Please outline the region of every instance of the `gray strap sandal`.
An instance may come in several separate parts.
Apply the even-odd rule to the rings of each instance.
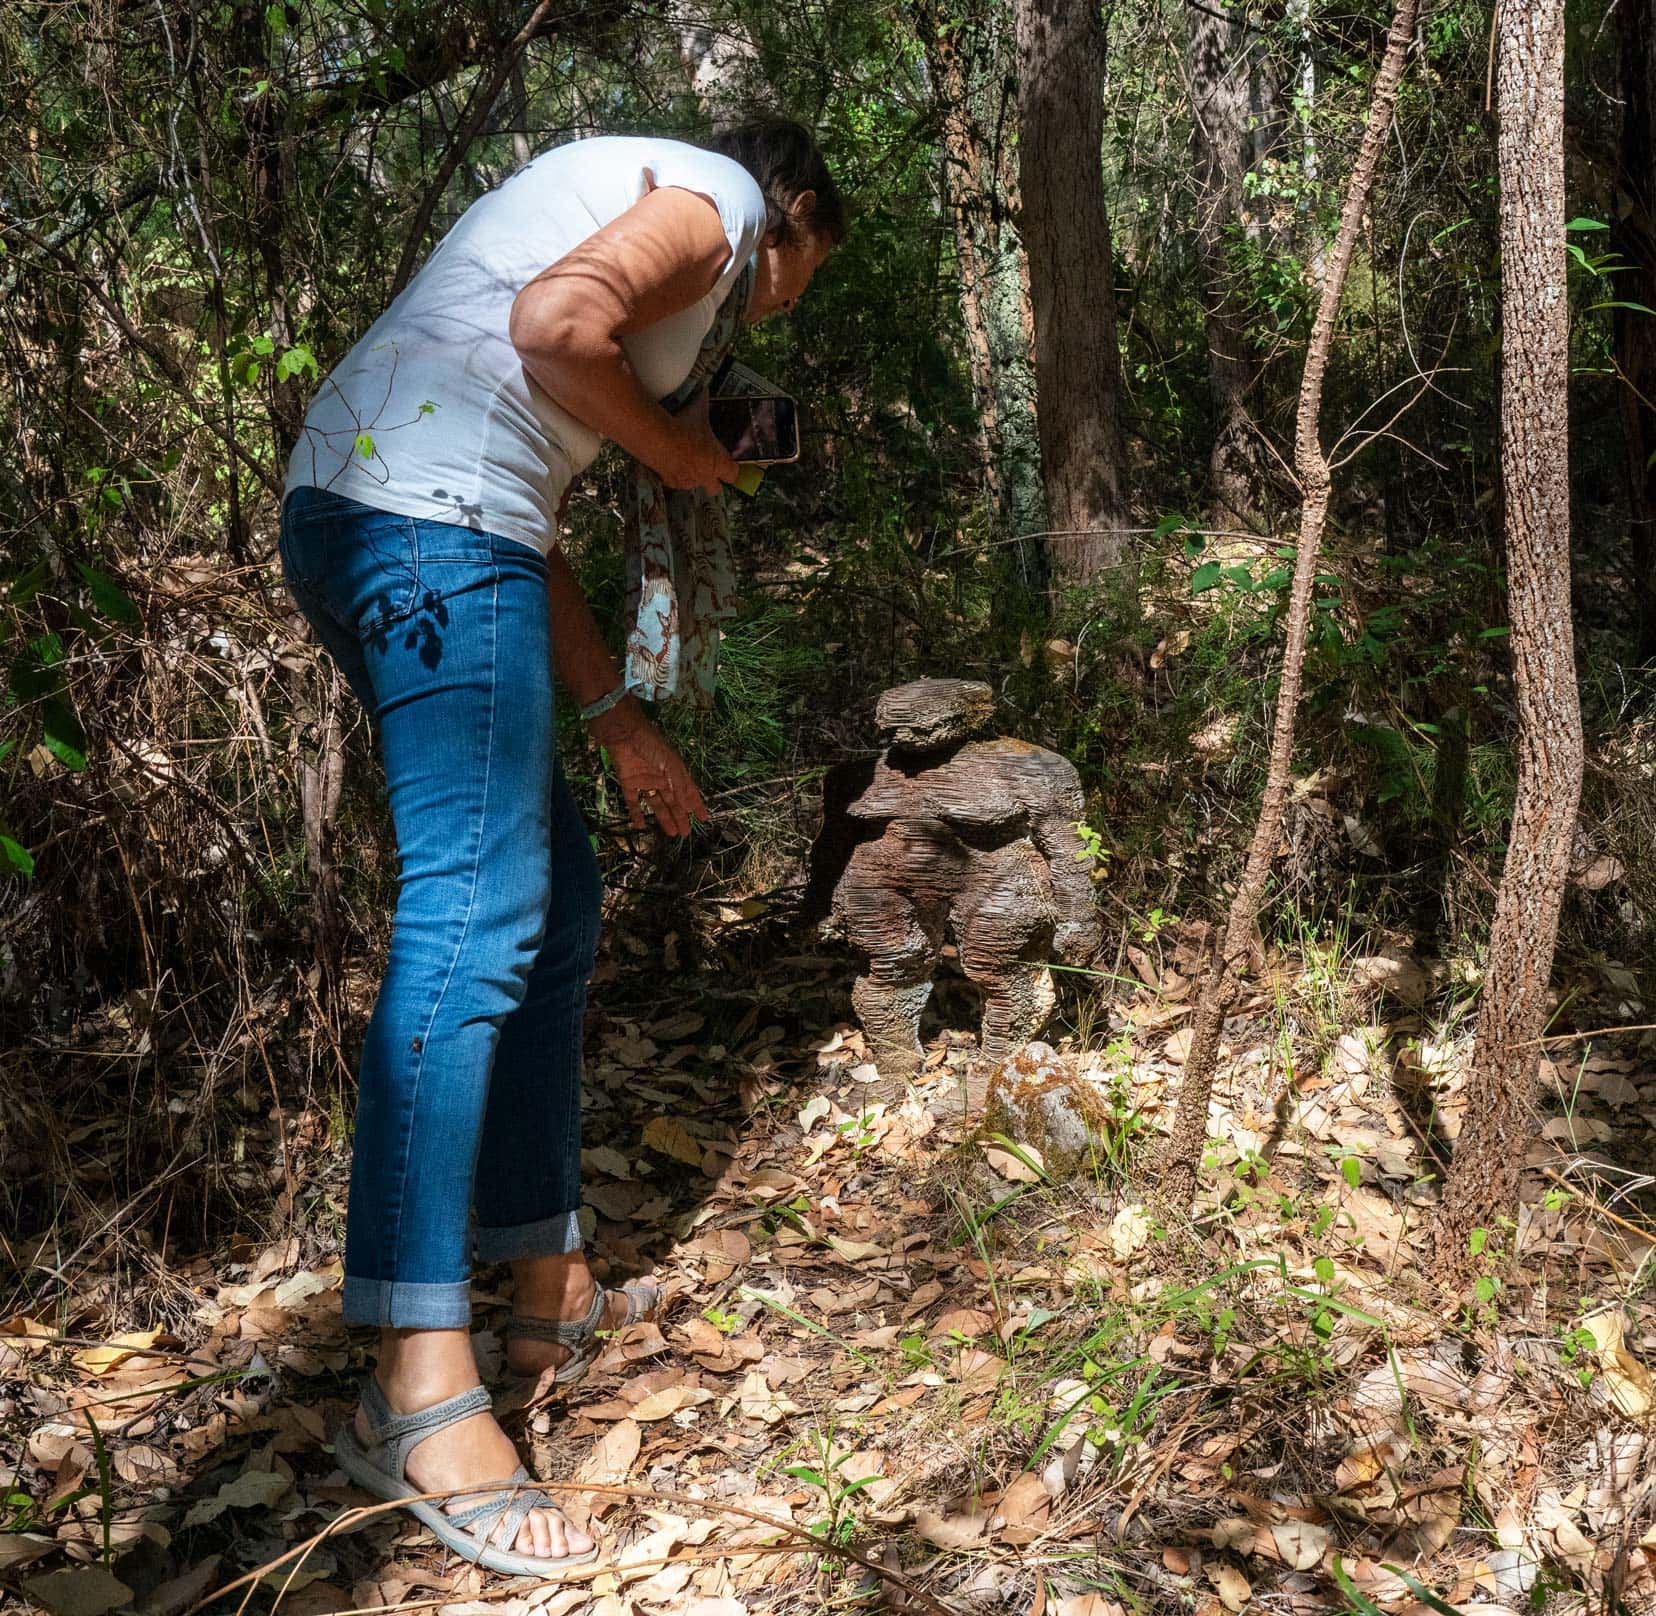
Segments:
[[[505,1341],[526,1340],[550,1343],[569,1349],[570,1357],[550,1371],[551,1384],[567,1384],[583,1379],[599,1351],[598,1333],[601,1328],[618,1332],[653,1315],[661,1303],[661,1289],[653,1279],[629,1279],[617,1292],[596,1283],[593,1300],[585,1318],[572,1321],[552,1320],[530,1316],[515,1316],[506,1324]],[[614,1294],[626,1298],[625,1315],[611,1326],[603,1324],[608,1298]],[[545,1380],[545,1375],[518,1377],[524,1381]]]
[[[438,1501],[418,1498],[423,1490],[405,1479],[406,1456],[425,1438],[491,1407],[490,1394],[479,1386],[415,1413],[400,1415],[392,1412],[374,1375],[369,1373],[364,1383],[363,1403],[372,1435],[364,1446],[349,1421],[335,1437],[334,1452],[339,1465],[354,1482],[381,1499],[399,1501],[448,1548],[466,1560],[506,1575],[543,1577],[592,1562],[600,1552],[596,1543],[584,1553],[553,1557],[520,1554],[511,1547],[532,1509],[559,1509],[551,1497],[536,1485],[522,1465],[506,1481],[467,1488],[460,1497],[482,1497],[482,1501],[447,1514]]]

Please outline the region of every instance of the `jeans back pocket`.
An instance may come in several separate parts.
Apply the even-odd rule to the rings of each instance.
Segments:
[[[386,631],[412,614],[421,598],[419,522],[414,518],[370,507],[324,490],[300,489],[289,495],[283,507],[281,553],[290,577],[302,592],[365,643],[375,643],[383,650]]]

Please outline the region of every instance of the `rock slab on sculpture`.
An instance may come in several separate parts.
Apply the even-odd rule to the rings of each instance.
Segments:
[[[954,944],[963,972],[984,994],[980,1054],[995,1062],[1026,1045],[1041,1030],[1055,1002],[1049,962],[1086,964],[1101,942],[1090,878],[1076,827],[1085,808],[1079,778],[1071,763],[1055,752],[1014,739],[978,739],[992,722],[993,696],[987,684],[957,680],[921,680],[885,691],[875,711],[885,750],[872,762],[838,771],[825,786],[824,828],[813,854],[812,888],[820,895],[832,879],[831,912],[847,940],[868,958],[853,990],[853,1004],[883,1079],[909,1079],[921,1064],[920,1019],[943,947]]]

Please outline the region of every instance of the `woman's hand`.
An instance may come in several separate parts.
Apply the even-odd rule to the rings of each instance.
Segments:
[[[670,836],[687,835],[693,821],[708,819],[706,805],[686,766],[645,715],[637,699],[630,696],[592,722],[588,733],[605,749],[623,795],[630,823],[637,829],[645,828],[652,813],[658,826]]]
[[[714,435],[709,424],[710,397],[704,391],[673,418],[674,432],[663,454],[658,455],[651,467],[668,487],[679,489],[699,489],[711,495],[719,493],[724,484],[733,483],[739,474],[738,464]]]

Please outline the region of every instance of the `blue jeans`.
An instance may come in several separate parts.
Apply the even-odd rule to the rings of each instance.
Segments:
[[[383,755],[400,862],[399,891],[386,972],[362,1051],[347,1227],[345,1321],[416,1329],[467,1326],[473,1204],[479,1260],[499,1261],[579,1250],[581,1061],[584,1006],[599,928],[600,878],[586,831],[557,761],[545,559],[522,543],[462,527],[386,513],[320,490],[296,489],[283,505],[279,550],[292,595],[375,722]]]

